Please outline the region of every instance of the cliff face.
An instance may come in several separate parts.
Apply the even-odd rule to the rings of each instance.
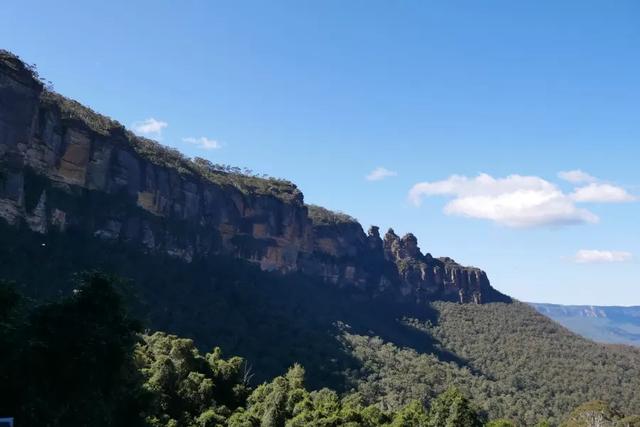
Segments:
[[[420,252],[414,235],[398,238],[390,229],[383,242],[375,226],[366,235],[356,220],[315,207],[305,206],[302,193],[293,184],[283,180],[259,178],[221,169],[205,161],[186,159],[177,152],[146,139],[137,137],[117,123],[57,94],[47,91],[21,61],[7,52],[0,53],[0,218],[14,226],[27,227],[36,232],[87,232],[100,239],[128,241],[148,251],[162,251],[186,261],[209,254],[225,254],[257,263],[262,269],[289,272],[300,271],[340,286],[350,286],[378,293],[389,291],[401,298],[420,300],[439,298],[479,303],[504,297],[491,288],[485,273],[479,269],[463,267],[448,259],[435,259]]]

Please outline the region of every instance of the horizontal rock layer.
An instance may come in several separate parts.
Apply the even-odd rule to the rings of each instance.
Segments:
[[[302,193],[291,183],[282,180],[244,175],[231,168],[221,168],[201,159],[191,160],[154,142],[134,135],[119,124],[73,101],[44,89],[32,71],[9,52],[0,52],[0,218],[14,226],[25,226],[39,233],[77,231],[91,234],[99,239],[128,241],[148,251],[161,251],[188,261],[211,254],[225,254],[259,264],[262,269],[285,273],[299,271],[339,286],[360,289],[377,294],[390,292],[399,298],[413,300],[445,299],[476,303],[507,298],[491,287],[485,273],[479,269],[461,266],[448,258],[437,259],[422,254],[413,235],[397,236],[391,229],[382,240],[375,226],[365,235],[360,223],[347,216],[304,204]]]

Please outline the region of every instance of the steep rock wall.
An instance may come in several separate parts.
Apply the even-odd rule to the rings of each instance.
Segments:
[[[152,141],[135,136],[119,124],[73,101],[44,89],[31,70],[9,52],[0,52],[0,218],[14,226],[25,226],[38,233],[78,231],[106,240],[124,240],[149,251],[162,251],[188,261],[212,253],[230,255],[259,264],[262,269],[286,273],[300,271],[339,286],[345,286],[420,301],[439,298],[477,303],[504,298],[490,284],[483,270],[461,266],[449,259],[435,259],[420,252],[414,236],[397,237],[391,229],[383,241],[376,226],[365,234],[360,224],[351,218],[304,204],[303,195],[294,184],[281,180],[259,178],[221,170],[202,160],[193,161]]]

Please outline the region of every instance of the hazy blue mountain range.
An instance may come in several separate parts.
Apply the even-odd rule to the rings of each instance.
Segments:
[[[627,307],[615,306],[564,305],[539,303],[530,303],[536,310],[554,320],[574,332],[598,342],[628,344],[640,346],[640,306],[631,306]]]

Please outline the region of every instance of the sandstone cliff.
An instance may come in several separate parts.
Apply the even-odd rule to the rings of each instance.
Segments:
[[[507,299],[491,287],[485,273],[479,269],[461,266],[448,258],[437,259],[421,253],[414,235],[409,234],[401,238],[390,229],[382,240],[377,227],[372,227],[367,234],[353,218],[304,204],[303,195],[294,184],[283,180],[251,176],[219,167],[201,159],[189,160],[178,152],[134,135],[117,122],[44,88],[32,70],[10,53],[0,50],[0,218],[17,227],[27,227],[36,232],[78,232],[92,234],[97,239],[126,241],[147,251],[162,251],[186,261],[209,254],[225,254],[259,264],[262,269],[285,273],[298,271],[343,287],[351,287],[375,293],[390,292],[399,298],[412,300],[445,299],[476,303]]]

